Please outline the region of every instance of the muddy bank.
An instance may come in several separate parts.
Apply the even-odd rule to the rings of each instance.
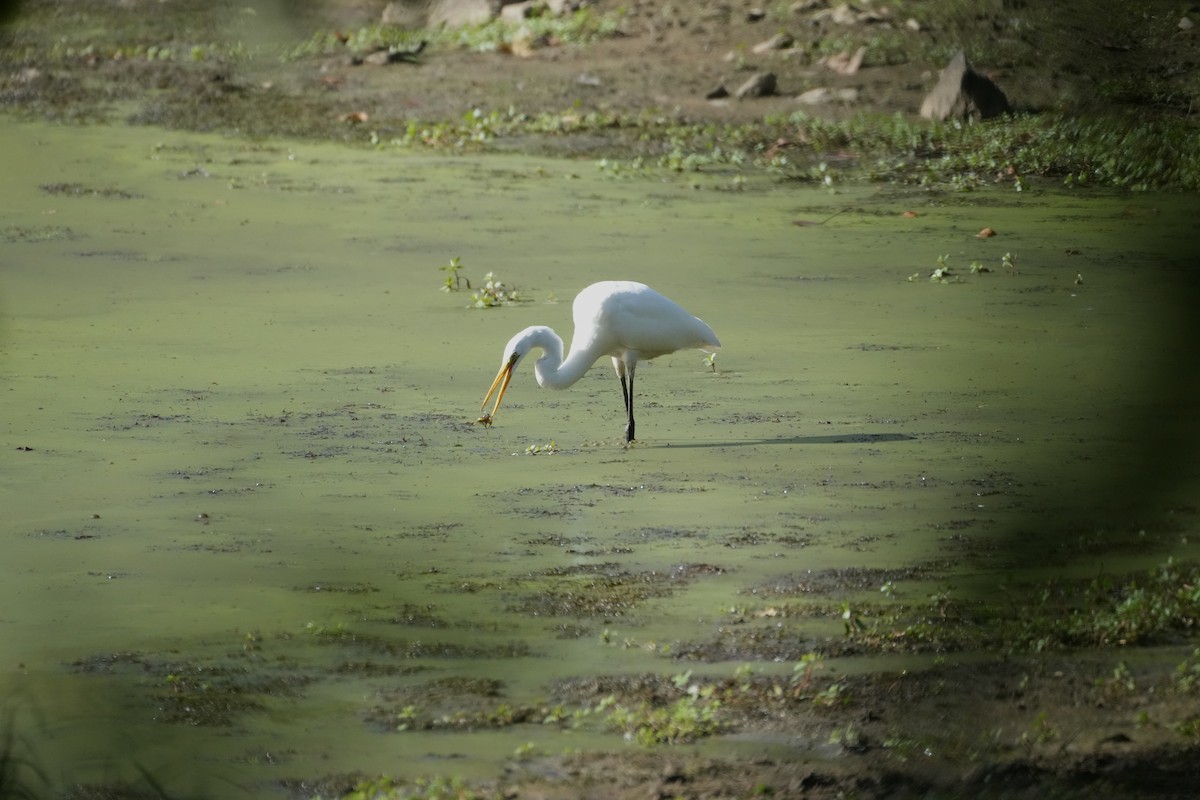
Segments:
[[[1100,14],[1094,4],[1059,4],[1049,9],[1013,8],[996,1],[965,11],[953,2],[868,10],[848,15],[821,3],[763,9],[751,2],[675,5],[607,0],[588,5],[578,22],[531,21],[533,50],[513,52],[518,27],[493,26],[461,33],[380,28],[383,2],[335,1],[304,6],[267,3],[252,9],[228,3],[106,3],[29,0],[8,18],[0,99],[8,109],[66,121],[109,120],[255,136],[282,135],[361,143],[404,136],[411,125],[436,129],[473,113],[514,112],[532,119],[503,145],[536,150],[552,147],[619,156],[657,149],[637,131],[651,120],[746,126],[764,149],[784,133],[762,122],[801,112],[823,119],[916,114],[949,58],[961,48],[981,72],[994,78],[1018,112],[1065,112],[1068,117],[1133,113],[1145,120],[1190,114],[1196,95],[1195,43],[1176,8],[1164,2],[1134,8],[1113,2]],[[751,76],[769,73],[776,78],[772,95],[744,100],[708,96],[734,91]],[[387,49],[420,54],[380,65],[362,58]],[[823,89],[830,97],[851,98],[812,105],[797,98]],[[838,70],[838,64],[860,48],[864,56],[855,71]],[[774,37],[785,45],[761,47]]]

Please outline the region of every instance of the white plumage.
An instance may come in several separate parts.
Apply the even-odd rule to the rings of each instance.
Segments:
[[[668,298],[643,284],[629,281],[605,281],[589,285],[573,301],[574,333],[569,353],[563,358],[564,342],[554,330],[545,326],[532,326],[516,334],[505,346],[501,367],[483,401],[484,408],[493,394],[497,395],[492,411],[481,417],[480,422],[490,425],[518,364],[534,349],[541,349],[543,354],[535,363],[535,375],[540,386],[562,390],[576,383],[601,356],[610,356],[621,383],[627,417],[626,442],[634,441],[633,380],[637,363],[688,348],[715,352],[721,345],[712,328]]]

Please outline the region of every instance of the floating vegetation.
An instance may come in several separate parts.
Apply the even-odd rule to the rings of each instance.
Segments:
[[[658,579],[635,576],[612,576],[591,578],[540,590],[519,603],[512,604],[508,609],[518,613],[541,616],[596,617],[606,619],[623,617],[631,613],[636,606],[647,599],[668,596],[672,590]]]
[[[1200,565],[1169,561],[1142,575],[1096,577],[1091,580],[1054,579],[1039,585],[1007,588],[1002,597],[1008,605],[956,598],[951,587],[928,593],[919,603],[896,600],[908,594],[897,586],[903,581],[920,578],[921,572],[865,571],[885,600],[845,600],[839,604],[825,599],[730,609],[730,622],[707,641],[677,643],[672,650],[674,657],[712,662],[731,660],[766,661],[797,660],[812,652],[828,657],[882,653],[948,653],[969,650],[1039,653],[1076,647],[1120,647],[1162,644],[1200,629]],[[813,636],[774,624],[789,617],[842,622],[842,635]],[[817,589],[827,595],[839,590],[819,575],[815,584],[780,585],[770,590],[778,596],[801,596]],[[1186,661],[1179,669],[1181,685],[1190,691],[1200,675],[1200,667]],[[842,588],[864,589],[867,585],[858,581]]]
[[[484,277],[484,285],[477,291],[472,294],[472,307],[479,308],[491,308],[510,303],[518,302],[522,299],[516,289],[501,282],[493,272],[488,272]]]
[[[488,272],[484,277],[484,284],[472,292],[470,308],[492,308],[511,303],[519,302],[523,299],[515,288],[507,285],[500,281],[494,272]],[[472,289],[471,281],[462,273],[463,266],[459,257],[453,257],[448,264],[439,267],[440,270],[448,273],[441,288],[445,292],[454,292]],[[479,423],[487,425],[491,424],[489,415],[480,419]]]
[[[717,694],[717,686],[711,683],[691,682],[692,675],[689,671],[673,677],[672,682],[682,696],[665,704],[643,702],[633,706],[620,704],[611,696],[600,703],[596,710],[605,714],[606,724],[624,733],[626,737],[644,746],[687,743],[716,734],[722,728],[718,717],[722,703]]]
[[[526,643],[518,641],[504,642],[492,645],[470,645],[422,640],[391,639],[379,635],[355,631],[340,623],[328,628],[311,622],[306,625],[306,632],[319,644],[358,650],[405,659],[438,658],[458,659],[467,658],[515,658],[529,655],[530,649]]]
[[[56,183],[54,184],[44,184],[39,187],[46,194],[57,196],[82,197],[97,197],[107,199],[113,199],[126,200],[140,198],[138,194],[125,190],[109,187],[100,188],[90,187],[77,183]]]
[[[81,238],[68,227],[56,226],[6,226],[0,230],[0,242],[8,244],[19,243],[35,243],[55,241],[70,241]]]

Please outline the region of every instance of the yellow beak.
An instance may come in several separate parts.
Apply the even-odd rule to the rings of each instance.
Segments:
[[[485,416],[489,421],[497,411],[503,396],[512,378],[514,368],[517,358],[515,353],[511,359],[502,366],[492,383],[481,405],[481,410],[485,408],[493,393],[496,393],[496,399],[492,411]]]

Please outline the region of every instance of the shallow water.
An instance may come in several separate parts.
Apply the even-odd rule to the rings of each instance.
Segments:
[[[728,612],[783,577],[838,568],[926,569],[896,589],[921,597],[927,586],[986,587],[1018,567],[1095,568],[1069,541],[1147,519],[1196,494],[1195,423],[1176,418],[1195,376],[1182,293],[1189,264],[1174,254],[1174,235],[1195,228],[1188,203],[1177,198],[1013,193],[1011,189],[953,195],[861,187],[831,190],[719,175],[619,174],[585,163],[498,155],[445,157],[284,142],[258,143],[134,128],[65,128],[8,121],[0,131],[5,186],[0,241],[3,563],[0,603],[4,690],[55,780],[116,779],[140,764],[175,786],[261,797],[272,779],[346,772],[495,776],[517,748],[622,747],[618,734],[530,725],[472,733],[384,733],[367,719],[389,691],[447,676],[497,677],[512,704],[550,697],[552,681],[591,674],[730,672],[738,665],[672,662],[670,649],[714,636]],[[518,375],[491,430],[472,424],[509,335],[530,323],[569,327],[571,296],[591,280],[642,279],[709,322],[725,344],[712,371],[698,352],[672,355],[639,367],[639,443],[623,448],[620,390],[604,362],[563,394],[537,389],[530,368]],[[220,682],[224,670],[279,680],[257,708],[215,726],[165,722],[178,676]],[[438,291],[453,256],[476,286],[490,270],[530,301],[494,310],[468,309],[469,294]],[[1136,555],[1104,556],[1110,571],[1196,554],[1195,515]],[[601,612],[557,607],[583,575],[639,577]],[[927,280],[944,253],[962,281],[943,285]],[[337,665],[368,663],[394,671],[383,676]],[[811,636],[837,635],[837,624],[819,623]],[[628,593],[644,583],[654,595],[638,602]],[[555,454],[526,452],[554,441]],[[976,258],[992,271],[969,274]]]

